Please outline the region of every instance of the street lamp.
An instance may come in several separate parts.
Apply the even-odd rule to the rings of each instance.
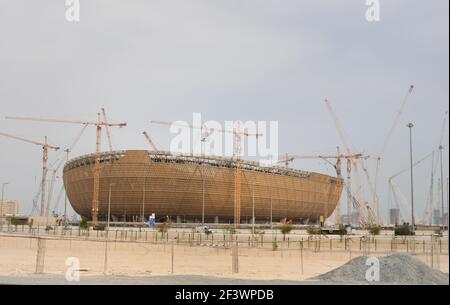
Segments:
[[[443,148],[445,148],[441,145],[439,146],[440,158],[440,164],[441,170],[440,168],[441,182],[441,214],[442,230],[444,230],[444,224],[445,226],[444,219],[444,185],[443,166]]]
[[[415,227],[414,208],[414,192],[413,173],[413,155],[412,136],[412,128],[414,127],[413,123],[410,123],[406,125],[409,129],[410,141],[410,172],[411,176],[410,180],[411,184],[411,209],[412,213],[411,217],[412,223],[412,233],[416,232],[415,231]]]
[[[112,187],[116,183],[110,183],[109,186],[108,208],[108,213],[107,218],[108,216],[107,223],[107,227],[105,237],[105,248],[104,267],[104,272],[105,276],[107,272],[108,252],[108,238],[110,218],[111,199]]]
[[[111,207],[111,198],[112,190],[112,186],[116,185],[116,183],[111,183],[109,184],[109,188],[108,205],[108,211],[107,228],[109,232],[109,226],[111,214],[110,215],[111,211],[110,213]]]

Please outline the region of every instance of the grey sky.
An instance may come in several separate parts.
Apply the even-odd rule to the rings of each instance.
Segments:
[[[387,177],[408,166],[408,132],[405,126],[408,121],[414,121],[415,157],[426,155],[438,145],[444,112],[448,109],[449,91],[448,0],[381,0],[381,22],[371,24],[365,20],[365,0],[330,1],[320,0],[299,1],[289,0],[160,0],[81,0],[81,22],[73,23],[66,22],[64,1],[50,0],[33,1],[15,0],[0,0],[0,131],[40,140],[46,134],[52,142],[66,148],[74,138],[80,126],[29,123],[3,120],[5,115],[94,119],[99,107],[105,107],[111,120],[128,122],[128,128],[113,131],[114,143],[117,149],[149,148],[141,132],[147,129],[165,149],[170,142],[168,128],[148,124],[151,119],[172,120],[191,120],[193,112],[201,112],[205,120],[278,120],[280,132],[279,152],[300,153],[332,153],[341,142],[323,102],[325,96],[330,99],[355,150],[378,154],[409,84],[414,84],[416,89],[408,103],[385,157],[380,178],[380,190],[383,207],[387,210]],[[39,147],[0,137],[0,181],[10,181],[7,198],[18,198],[28,213],[36,189],[35,178],[40,176],[41,152]],[[424,164],[416,170],[418,217],[422,214],[429,185],[430,165]],[[95,148],[95,131],[89,128],[72,156],[93,152]],[[299,168],[333,174],[333,170],[322,161],[298,161],[294,165]],[[397,181],[409,198],[408,175],[402,175]],[[444,140],[448,144],[448,123]],[[444,175],[448,177],[447,157]]]

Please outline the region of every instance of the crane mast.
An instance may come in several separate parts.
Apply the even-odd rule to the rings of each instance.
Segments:
[[[52,119],[46,118],[20,117],[6,117],[6,119],[40,122],[60,123],[71,124],[88,125],[96,127],[96,146],[95,161],[93,177],[94,177],[93,187],[92,210],[92,221],[94,225],[98,223],[99,198],[100,176],[100,168],[101,146],[101,137],[102,127],[108,128],[111,127],[116,127],[121,128],[127,126],[127,123],[110,123],[106,121],[106,114],[103,108],[102,110],[103,114],[103,122],[100,113],[97,113],[97,121],[95,122],[79,120]],[[110,134],[108,137],[110,145],[110,149],[112,148],[111,139],[110,141]]]
[[[234,213],[235,217],[234,222],[236,226],[240,224],[241,212],[241,155],[242,149],[241,144],[242,136],[248,137],[252,136],[259,137],[263,134],[243,131],[240,130],[240,123],[235,121],[235,126],[232,130],[228,129],[214,128],[210,128],[205,125],[199,126],[180,124],[173,122],[161,121],[155,120],[151,120],[151,123],[158,124],[173,126],[178,126],[186,128],[195,129],[201,129],[208,136],[215,132],[228,133],[232,133],[234,138],[233,152],[236,163],[235,177],[234,182],[234,187],[235,191],[234,198]]]
[[[46,189],[46,178],[48,169],[47,165],[48,159],[48,150],[51,149],[56,151],[59,150],[59,147],[53,146],[48,144],[47,138],[45,135],[43,143],[36,141],[30,140],[16,136],[4,133],[0,133],[0,135],[17,140],[24,142],[41,146],[43,151],[42,160],[42,168],[41,191],[41,203],[39,213],[40,216],[44,216],[45,209]]]
[[[285,163],[286,167],[288,163],[296,159],[322,159],[328,161],[328,159],[336,159],[336,164],[332,166],[334,166],[336,170],[337,176],[339,182],[337,183],[342,183],[342,159],[346,159],[347,171],[347,178],[349,182],[351,178],[351,162],[358,160],[362,160],[369,159],[371,156],[360,154],[354,154],[344,155],[340,153],[339,147],[337,147],[337,155],[308,155],[300,156],[302,155],[292,156],[286,155],[277,162],[280,163]],[[348,182],[346,186],[347,194],[347,203],[350,210],[352,209],[353,201],[353,197],[351,193],[350,185]],[[340,214],[341,214],[340,205],[338,204],[336,208],[336,223],[339,224],[341,223]]]

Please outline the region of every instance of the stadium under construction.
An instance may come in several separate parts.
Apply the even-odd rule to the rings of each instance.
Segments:
[[[184,222],[231,223],[235,221],[236,209],[236,192],[235,175],[237,164],[235,159],[205,156],[179,155],[159,151],[132,150],[100,153],[100,173],[98,215],[99,220],[106,220],[109,208],[112,221],[142,221],[154,213],[158,221],[169,218],[173,221]],[[241,171],[240,188],[240,223],[250,223],[254,217],[256,223],[266,223],[280,221],[284,219],[297,223],[317,222],[323,216],[325,220],[333,213],[340,199],[343,184],[341,179],[321,174],[277,166],[273,167],[262,166],[253,161],[242,161],[239,165]],[[63,179],[68,198],[75,211],[87,219],[92,219],[93,181],[96,154],[90,154],[68,161],[63,170]]]

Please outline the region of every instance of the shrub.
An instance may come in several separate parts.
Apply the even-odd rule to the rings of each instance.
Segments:
[[[18,217],[14,217],[14,216],[10,218],[10,224],[15,226],[20,225],[24,225],[28,223],[28,218]]]
[[[88,229],[89,225],[88,227],[88,223],[87,219],[83,218],[80,222],[79,224],[79,228],[84,230]]]
[[[409,223],[405,223],[405,224],[400,225],[395,228],[394,230],[394,234],[397,236],[406,236],[413,235],[412,226],[409,225]]]
[[[158,232],[165,233],[167,232],[170,226],[170,223],[168,222],[163,222],[165,223],[160,223],[156,225]]]
[[[278,243],[275,241],[273,241],[272,244],[272,250],[275,251],[278,249]]]
[[[319,228],[315,226],[308,226],[307,229],[307,233],[310,235],[316,235],[320,234],[320,228]]]
[[[381,227],[377,225],[372,225],[368,227],[368,232],[372,235],[379,235],[381,231]]]
[[[280,227],[280,230],[283,235],[283,240],[285,240],[286,234],[288,234],[292,231],[293,227],[293,226],[289,224],[285,224]]]
[[[236,232],[236,230],[234,226],[225,226],[224,229],[225,231],[230,233],[231,234],[235,234]]]
[[[93,227],[93,230],[100,231],[104,231],[106,227],[106,224],[99,224],[101,223],[97,224]]]

